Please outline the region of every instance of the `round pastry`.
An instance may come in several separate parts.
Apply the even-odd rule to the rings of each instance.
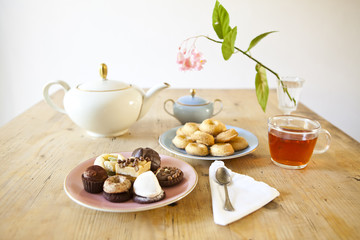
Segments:
[[[176,147],[181,149],[185,149],[186,145],[193,142],[193,140],[192,140],[186,136],[184,135],[176,135],[172,140],[172,142]]]
[[[219,121],[212,119],[206,119],[200,124],[199,129],[202,131],[212,135],[215,136],[221,132],[225,131],[226,130],[226,126],[222,123]]]
[[[130,189],[131,189],[131,183],[129,179],[128,179],[124,176],[119,175],[115,175],[106,179],[106,180],[103,187],[103,195],[106,200],[113,202],[124,202],[130,199],[132,196]]]
[[[229,129],[223,132],[219,133],[216,137],[216,139],[215,139],[217,143],[223,143],[228,142],[238,136],[238,132],[234,129],[230,128],[232,129]]]
[[[195,131],[199,130],[199,127],[197,123],[189,122],[187,123],[185,123],[185,124],[182,128],[181,130],[183,134],[190,137]]]
[[[211,135],[205,132],[200,131],[196,131],[191,135],[191,139],[197,142],[197,143],[201,143],[206,145],[209,146],[214,144],[214,137]]]
[[[248,148],[248,143],[246,139],[244,137],[238,136],[236,137],[230,141],[228,142],[231,144],[235,151],[239,151],[245,149],[247,146]]]
[[[227,130],[227,129],[224,123],[223,123],[219,121],[218,120],[221,130],[221,132],[223,132]]]
[[[179,183],[183,180],[183,173],[179,168],[173,167],[168,167],[164,166],[166,167],[162,167],[156,172],[156,176],[159,182],[160,186],[165,187],[171,186],[175,185]]]
[[[185,150],[188,154],[192,155],[201,156],[205,156],[209,154],[208,147],[206,145],[199,143],[190,143],[186,146]]]
[[[95,165],[88,167],[82,175],[82,180],[85,191],[86,191],[90,193],[99,193],[103,191],[103,186],[105,181],[108,177],[107,173],[105,169],[99,166]]]
[[[147,158],[151,161],[151,171],[155,171],[160,167],[161,161],[160,155],[154,150],[150,148],[146,147],[147,148],[141,148],[141,147],[136,149],[132,152],[132,156],[135,157],[141,158],[142,156],[144,159],[148,159]]]
[[[135,181],[133,185],[134,196],[133,199],[135,202],[142,203],[150,203],[159,201],[165,198],[165,192],[162,190],[158,180],[153,172],[149,171],[140,175]]]
[[[210,148],[210,154],[213,156],[228,156],[233,154],[234,152],[234,150],[231,144],[227,143],[219,143],[212,145]]]
[[[176,131],[176,135],[185,135],[182,131],[182,127],[178,128]]]

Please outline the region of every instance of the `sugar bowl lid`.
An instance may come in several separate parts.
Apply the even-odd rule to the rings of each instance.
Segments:
[[[190,95],[180,97],[176,102],[177,103],[181,105],[188,106],[201,106],[209,104],[209,101],[206,100],[200,97],[195,96],[196,92],[194,89],[190,89]]]
[[[78,90],[92,92],[101,92],[118,91],[130,88],[132,86],[128,84],[120,81],[108,80],[107,77],[107,72],[108,72],[106,64],[102,63],[100,69],[100,75],[102,79],[97,80],[84,83],[78,85],[77,88]]]

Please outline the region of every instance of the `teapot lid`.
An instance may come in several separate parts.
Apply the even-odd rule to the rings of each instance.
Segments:
[[[101,66],[100,70],[100,74],[102,78],[101,80],[92,81],[80,84],[76,88],[83,91],[98,92],[117,91],[127,89],[131,87],[131,85],[120,81],[109,80],[105,77],[107,77],[107,68],[106,64],[102,63]]]
[[[182,105],[197,106],[206,105],[210,103],[206,100],[200,97],[195,96],[196,93],[194,89],[190,89],[190,95],[180,97],[177,101],[177,103]]]

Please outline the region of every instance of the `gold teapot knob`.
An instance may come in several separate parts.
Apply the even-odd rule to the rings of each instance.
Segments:
[[[190,94],[193,98],[194,97],[196,93],[195,89],[190,89]]]
[[[106,64],[102,63],[100,69],[100,75],[104,81],[105,79],[106,81],[107,73],[108,73],[107,66]]]

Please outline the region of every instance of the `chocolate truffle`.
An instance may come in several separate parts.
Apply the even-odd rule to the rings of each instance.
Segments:
[[[133,151],[132,154],[133,157],[144,158],[144,159],[148,158],[151,162],[151,171],[155,171],[154,172],[160,167],[161,161],[160,155],[154,150],[150,148],[146,147],[147,148],[138,148]]]
[[[183,172],[178,168],[174,167],[170,167],[164,166],[166,167],[162,167],[157,170],[156,175],[157,178],[161,187],[167,187],[175,185],[179,183],[183,180]]]
[[[105,181],[108,177],[106,170],[99,166],[95,165],[88,167],[82,175],[82,180],[85,191],[89,192],[90,193],[99,193],[103,191],[103,185]]]

